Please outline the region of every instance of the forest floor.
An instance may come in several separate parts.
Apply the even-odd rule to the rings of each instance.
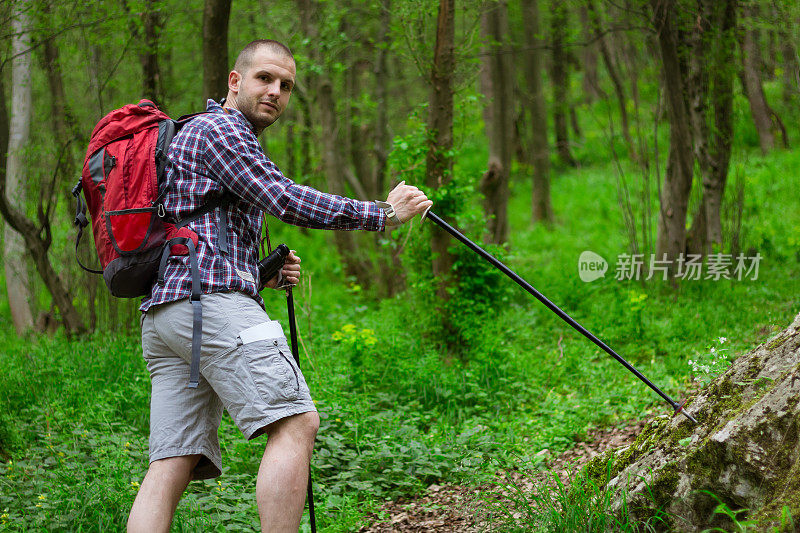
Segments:
[[[431,485],[423,496],[386,502],[375,512],[367,515],[366,520],[370,523],[360,529],[358,533],[412,532],[469,533],[487,530],[486,499],[509,501],[509,508],[513,507],[507,488],[512,486],[528,493],[533,492],[535,484],[557,475],[563,483],[568,483],[570,476],[592,459],[610,449],[614,449],[631,444],[649,420],[639,420],[611,428],[597,428],[588,432],[582,440],[550,461],[537,477],[529,478],[519,472],[498,471],[496,481],[477,487],[458,485]]]

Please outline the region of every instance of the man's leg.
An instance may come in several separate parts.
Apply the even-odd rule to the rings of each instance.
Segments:
[[[152,461],[131,509],[126,529],[130,533],[155,533],[168,532],[173,518],[174,512],[182,495],[191,479],[192,471],[200,459],[201,455],[189,455]]]
[[[319,427],[319,415],[315,412],[308,412],[282,419],[267,427],[268,441],[258,474],[256,492],[262,532],[298,532],[305,500],[308,478],[310,460],[316,434]]]

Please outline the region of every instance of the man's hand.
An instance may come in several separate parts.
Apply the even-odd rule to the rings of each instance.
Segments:
[[[287,257],[283,267],[280,272],[281,274],[280,278],[282,287],[291,285],[294,286],[299,283],[301,269],[300,266],[301,259],[296,255],[294,250],[292,250]],[[277,275],[267,282],[265,286],[269,288],[277,288],[279,277]]]
[[[387,198],[387,203],[391,204],[400,223],[405,223],[416,215],[426,212],[432,205],[432,201],[428,199],[426,195],[415,186],[407,185],[402,181],[390,192]]]

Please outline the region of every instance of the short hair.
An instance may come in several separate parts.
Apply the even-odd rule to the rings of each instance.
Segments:
[[[261,48],[267,48],[274,52],[282,54],[295,61],[293,55],[288,46],[278,41],[270,39],[257,39],[246,45],[241,51],[237,57],[233,69],[242,74],[244,74],[251,66],[255,53]]]

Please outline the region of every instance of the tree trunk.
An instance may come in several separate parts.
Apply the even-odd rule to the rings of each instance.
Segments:
[[[733,97],[735,34],[736,5],[735,0],[704,0],[706,19],[712,22],[707,28],[710,34],[698,44],[708,51],[709,63],[703,66],[710,78],[704,86],[707,93],[702,98],[709,101],[713,109],[713,128],[707,128],[707,112],[702,117],[704,128],[695,128],[695,133],[704,135],[706,153],[699,158],[703,182],[703,196],[694,217],[688,235],[688,252],[706,254],[711,252],[714,245],[722,245],[721,206],[728,174],[733,132]]]
[[[219,100],[227,95],[227,83],[229,71],[228,50],[228,27],[231,4],[231,0],[205,0],[203,16],[203,33],[202,37],[203,63],[203,100],[214,99]]]
[[[348,109],[345,126],[348,138],[346,144],[350,157],[350,166],[353,170],[352,180],[358,184],[353,190],[358,190],[363,199],[376,199],[379,193],[372,188],[375,182],[373,163],[369,149],[373,135],[370,122],[363,115],[363,111],[359,105],[361,99],[362,91],[366,91],[365,83],[369,65],[367,61],[355,57],[345,77],[345,99]],[[355,55],[365,46],[360,42],[350,55]]]
[[[798,60],[796,48],[792,43],[789,33],[784,31],[781,38],[782,44],[783,71],[782,82],[782,99],[786,107],[793,106],[800,91],[800,64]]]
[[[527,106],[530,110],[531,144],[531,155],[533,167],[532,186],[532,222],[552,223],[553,219],[550,197],[550,159],[547,135],[547,114],[542,79],[543,54],[540,33],[538,0],[522,0],[522,10],[525,23],[526,52],[523,61],[527,86]]]
[[[454,43],[455,27],[455,0],[440,0],[438,11],[436,39],[431,74],[431,90],[429,102],[428,128],[431,133],[426,160],[426,185],[431,189],[438,189],[450,181],[453,161],[450,152],[453,146],[453,101],[454,97],[453,80],[455,65]],[[433,274],[444,279],[449,275],[454,259],[447,249],[450,244],[449,236],[444,231],[433,231],[431,235],[432,261]],[[439,294],[440,298],[447,300],[446,281],[440,284]],[[438,213],[446,217],[451,213]]]
[[[488,103],[484,110],[484,119],[489,148],[488,168],[481,181],[480,186],[484,199],[484,211],[486,216],[490,242],[499,244],[505,242],[508,236],[508,224],[507,207],[509,196],[509,177],[512,158],[513,130],[513,71],[511,57],[506,45],[509,34],[507,8],[504,0],[484,5],[484,11],[481,22],[483,37],[487,43],[482,56],[481,77],[481,86]]]
[[[382,197],[386,191],[386,171],[391,139],[389,131],[388,112],[389,103],[388,98],[387,82],[389,78],[387,57],[390,44],[391,18],[391,0],[380,0],[380,26],[377,41],[377,55],[374,66],[376,108],[375,127],[375,132],[373,150],[376,162],[374,169],[374,178],[372,188],[376,197]]]
[[[620,111],[621,131],[630,155],[632,159],[636,160],[640,158],[630,135],[630,130],[629,119],[627,109],[627,98],[621,76],[615,63],[607,41],[602,32],[600,24],[599,13],[594,4],[593,0],[586,0],[586,4],[589,12],[589,16],[597,41],[599,50],[616,95]]]
[[[345,183],[349,182],[359,196],[363,197],[366,193],[355,178],[347,164],[347,151],[342,149],[340,126],[336,114],[336,103],[333,93],[334,89],[332,80],[325,74],[309,73],[307,85],[316,97],[313,113],[321,130],[321,159],[329,193],[345,195]],[[336,246],[342,260],[345,273],[356,278],[358,283],[366,288],[370,287],[373,278],[371,264],[365,254],[361,253],[354,236],[351,232],[335,231],[333,235]],[[319,36],[318,18],[321,7],[313,0],[297,0],[298,11],[301,19],[301,32],[313,43]],[[311,61],[321,66],[324,62],[316,51],[311,51]]]
[[[319,115],[322,137],[322,159],[329,192],[338,195],[345,195],[345,178],[344,174],[346,163],[341,156],[335,105],[332,82],[326,77],[320,77],[317,89],[317,100],[319,107]],[[355,277],[360,285],[367,288],[371,285],[371,274],[368,260],[360,251],[351,232],[335,231],[333,235],[347,274]]]
[[[584,43],[581,50],[581,64],[583,72],[583,77],[582,84],[585,97],[587,103],[592,103],[595,99],[607,97],[603,93],[600,87],[598,73],[598,45],[589,18],[589,14],[586,5],[579,6],[579,13],[581,22],[582,36]]]
[[[25,177],[25,151],[29,138],[32,108],[31,67],[31,55],[29,6],[27,2],[17,1],[12,24],[14,34],[12,40],[12,107],[8,139],[8,154],[6,164],[6,184],[3,191],[13,208],[25,212],[27,196],[27,181]],[[4,260],[7,291],[13,321],[16,331],[20,335],[33,327],[32,297],[25,256],[24,242],[22,237],[11,225],[4,228]]]
[[[14,253],[13,257],[21,257],[27,251],[33,260],[37,270],[61,315],[61,320],[68,335],[85,331],[85,326],[73,305],[71,294],[53,268],[47,255],[52,239],[51,227],[46,217],[49,213],[49,208],[40,207],[38,211],[39,227],[27,217],[24,211],[9,200],[7,178],[16,173],[15,166],[21,170],[21,162],[5,161],[5,151],[0,156],[0,213],[10,227],[23,236],[26,249]],[[10,127],[5,105],[4,91],[0,80],[0,142],[9,138],[9,148],[15,147],[11,132],[19,130],[17,125]],[[26,107],[14,101],[15,115]],[[18,58],[28,57],[28,64],[24,71],[29,73],[30,54],[20,54]],[[15,91],[26,84],[17,81],[15,76],[14,85]],[[17,149],[9,150],[9,161],[16,157]],[[52,192],[52,184],[41,187]],[[18,36],[23,37],[25,33],[21,30],[16,32]],[[11,288],[11,278],[7,275],[7,282]],[[19,285],[19,281],[12,284]]]
[[[376,198],[384,198],[388,192],[386,172],[389,152],[391,143],[388,114],[389,109],[388,86],[388,81],[391,77],[389,72],[388,60],[389,50],[391,43],[391,25],[392,19],[391,0],[381,0],[380,5],[379,27],[376,41],[377,45],[373,72],[375,83],[375,89],[376,111],[374,125],[373,153],[375,160],[372,187]],[[402,290],[405,282],[404,274],[400,260],[399,253],[393,253],[387,257],[381,253],[378,265],[383,297],[390,297]],[[380,245],[385,236],[377,233],[375,237],[376,249],[380,249]]]
[[[672,262],[673,272],[676,260],[686,247],[686,222],[688,203],[692,183],[694,159],[689,115],[684,97],[686,93],[684,77],[680,64],[678,47],[674,27],[674,0],[651,0],[654,13],[654,21],[657,34],[662,65],[662,72],[667,100],[667,113],[670,126],[670,141],[668,161],[661,194],[661,201],[658,223],[656,250],[656,256],[660,261],[666,254],[666,259]]]
[[[142,69],[142,97],[150,100],[160,107],[163,107],[163,96],[161,78],[158,60],[158,43],[161,29],[163,25],[163,18],[160,12],[153,10],[153,0],[144,0],[143,13],[132,13],[127,0],[121,0],[121,4],[124,11],[129,18],[129,31],[133,40],[138,41],[139,53],[139,59]],[[142,20],[143,36],[134,17],[137,16]]]
[[[56,188],[64,191],[63,197],[69,206],[74,200],[70,192],[74,180],[79,173],[76,169],[78,162],[83,154],[79,153],[78,143],[83,137],[65,93],[58,46],[54,37],[44,40],[43,47],[43,64],[50,91],[51,115],[55,129],[55,144],[60,146],[58,153],[63,154],[58,170]],[[78,286],[87,288],[87,302],[89,313],[89,329],[94,330],[97,323],[96,300],[99,277],[95,275],[88,275],[79,270],[79,275],[70,277],[65,282],[68,291],[72,292]],[[85,265],[96,257],[93,245],[88,245],[77,251]],[[44,13],[49,16],[51,12],[51,6],[49,2],[42,3]]]
[[[551,29],[552,63],[551,68],[554,128],[556,141],[556,151],[562,163],[569,166],[576,167],[577,163],[572,156],[570,149],[568,130],[569,95],[568,60],[564,47],[568,18],[566,6],[562,1],[554,1],[551,7]]]
[[[746,6],[743,11],[744,19],[741,34],[741,48],[743,69],[742,74],[742,84],[750,105],[751,113],[759,139],[759,144],[764,155],[775,147],[775,134],[773,130],[772,117],[778,118],[767,102],[761,79],[761,73],[760,54],[757,42],[757,35],[752,26],[752,22],[754,11],[752,6]]]
[[[151,100],[166,111],[165,105],[163,87],[159,65],[159,56],[158,51],[159,39],[163,22],[162,14],[153,9],[154,0],[146,0],[143,14],[144,40],[144,51],[140,57],[143,73],[143,95]]]

